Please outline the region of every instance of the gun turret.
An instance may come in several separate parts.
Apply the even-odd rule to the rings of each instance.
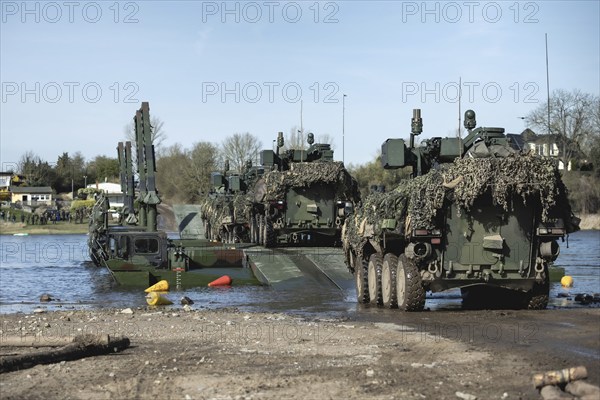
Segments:
[[[484,127],[476,128],[476,113],[472,110],[466,110],[464,126],[469,132],[468,136],[461,142],[461,138],[447,138],[435,137],[424,140],[420,146],[415,149],[413,137],[422,133],[422,121],[420,109],[414,109],[411,121],[411,131],[409,148],[403,139],[387,139],[382,145],[382,151],[381,162],[384,169],[394,169],[412,166],[413,170],[413,176],[418,176],[427,173],[431,168],[435,168],[438,164],[451,162],[467,153],[478,156],[487,156],[490,152],[489,147],[493,146],[493,154],[503,157],[512,151],[503,149],[510,147],[502,128]],[[485,146],[477,144],[481,141]]]

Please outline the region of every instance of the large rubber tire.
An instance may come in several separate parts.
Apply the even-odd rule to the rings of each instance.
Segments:
[[[257,227],[256,216],[252,215],[251,216],[249,220],[251,222],[249,223],[250,227],[250,242],[253,243],[257,244],[258,243],[257,232]]]
[[[534,310],[541,310],[546,309],[548,304],[550,287],[549,282],[549,275],[546,267],[545,279],[543,283],[536,283],[528,295],[527,309]]]
[[[370,256],[368,264],[368,287],[369,289],[370,301],[372,304],[381,305],[383,304],[382,295],[381,279],[382,267],[382,257],[377,253],[375,253]]]
[[[206,228],[206,235],[208,240],[212,240],[212,236],[211,225],[209,222],[206,225],[205,230]]]
[[[264,217],[263,215],[259,215],[257,216],[258,228],[258,244],[260,245],[264,245],[265,232],[264,229]]]
[[[364,304],[368,303],[370,299],[369,295],[368,282],[368,271],[367,273],[368,264],[366,260],[362,257],[354,257],[354,272],[357,297],[357,302]]]
[[[415,263],[403,254],[398,257],[396,281],[396,288],[398,308],[404,311],[422,311],[425,304],[425,290],[422,285],[421,276]]]
[[[396,280],[398,257],[391,253],[387,253],[384,257],[382,267],[381,284],[382,282],[382,297],[383,305],[387,308],[397,308],[398,304],[396,290]]]
[[[267,248],[271,248],[275,246],[276,242],[276,235],[273,227],[273,223],[270,217],[265,217],[265,242],[264,246]]]

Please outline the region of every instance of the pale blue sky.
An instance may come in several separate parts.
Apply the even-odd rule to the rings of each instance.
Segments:
[[[458,107],[455,88],[459,77],[474,89],[471,103],[464,85],[462,107],[475,109],[479,125],[506,127],[509,132],[519,132],[525,127],[521,118],[546,99],[544,33],[549,33],[550,89],[578,89],[598,95],[600,91],[600,14],[599,1],[485,2],[340,1],[336,2],[227,2],[230,13],[226,15],[223,2],[100,2],[76,2],[71,10],[63,3],[29,2],[25,11],[21,2],[1,1],[0,68],[2,87],[0,123],[1,169],[6,169],[29,149],[52,163],[64,151],[81,151],[88,160],[101,153],[115,158],[117,142],[123,139],[123,130],[142,101],[150,101],[151,113],[164,120],[168,145],[177,142],[189,147],[195,141],[219,142],[229,134],[247,131],[259,137],[267,149],[278,131],[288,132],[292,126],[300,124],[300,104],[295,89],[302,89],[304,127],[317,135],[327,133],[335,138],[336,159],[342,160],[342,94],[346,93],[345,138],[345,162],[369,162],[387,137],[408,137],[412,108],[421,108],[424,120],[424,137],[445,136],[458,126]],[[230,89],[223,102],[221,88]]]

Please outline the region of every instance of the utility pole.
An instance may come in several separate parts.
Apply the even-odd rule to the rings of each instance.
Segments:
[[[550,124],[550,99],[549,78],[549,72],[548,53],[548,49],[547,32],[545,35],[545,42],[546,58],[546,62],[547,94],[547,120],[548,132],[546,133],[550,134],[551,133]]]
[[[458,138],[459,152],[460,157],[462,157],[463,148],[462,141],[462,137],[461,116],[462,118],[461,109],[462,85],[462,77],[459,77],[458,99],[458,129],[457,134]]]
[[[348,96],[345,94],[343,94],[342,103],[343,101],[342,120],[342,151],[343,161],[345,164],[345,98]]]
[[[299,141],[302,148],[303,148],[304,144],[303,129],[303,102],[301,99],[300,118],[300,123],[301,127],[300,128],[300,139]]]

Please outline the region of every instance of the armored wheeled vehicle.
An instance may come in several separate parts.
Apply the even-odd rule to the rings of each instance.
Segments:
[[[465,127],[469,133],[464,139],[435,137],[424,141],[416,148],[414,138],[422,132],[421,110],[413,110],[412,131],[408,145],[403,139],[387,139],[382,146],[381,162],[384,169],[412,167],[412,177],[403,181],[391,192],[371,194],[345,223],[343,237],[346,263],[355,277],[358,301],[411,311],[424,309],[426,291],[437,292],[460,287],[465,303],[475,306],[497,300],[511,307],[541,309],[547,307],[549,288],[549,267],[559,254],[558,240],[578,229],[578,219],[572,215],[566,192],[554,160],[515,150],[502,128],[476,127],[475,113],[469,109],[465,114]]]
[[[249,192],[250,207],[248,217],[250,223],[251,241],[271,248],[279,244],[290,245],[341,245],[341,229],[347,217],[352,213],[354,205],[359,199],[357,183],[346,170],[343,163],[333,160],[333,151],[329,144],[316,144],[312,133],[308,134],[308,149],[302,150],[294,149],[282,150],[284,144],[283,133],[279,132],[277,142],[277,150],[262,150],[261,155],[261,164],[267,172],[259,179]]]
[[[259,177],[264,174],[264,167],[252,166],[251,161],[247,161],[244,174],[230,172],[227,163],[224,173],[214,171],[211,175],[212,189],[201,205],[201,217],[203,221],[205,235],[206,239],[218,241],[225,243],[250,243],[250,224],[248,219],[250,204],[247,197],[248,187],[252,187]]]

